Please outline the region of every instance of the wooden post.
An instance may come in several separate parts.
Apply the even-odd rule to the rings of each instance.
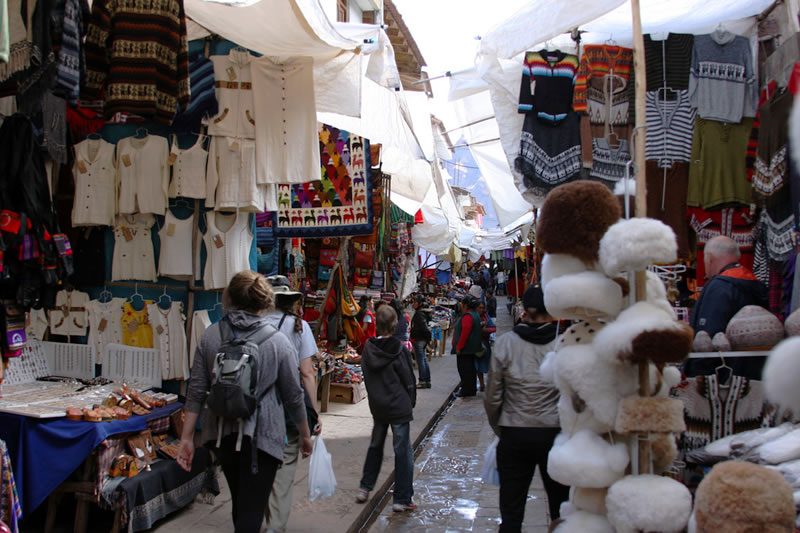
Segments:
[[[644,47],[639,0],[631,0],[633,28],[636,124],[634,131],[635,149],[634,158],[636,182],[635,211],[637,217],[646,217],[646,199],[645,150],[646,128],[646,77]],[[648,440],[637,440],[638,450],[638,464],[632,466],[636,469],[633,474],[641,474],[650,473],[650,446]],[[648,362],[641,362],[639,366],[639,396],[649,396],[650,391],[649,368]],[[635,293],[637,301],[643,301],[646,297],[646,277],[645,272],[635,272]]]

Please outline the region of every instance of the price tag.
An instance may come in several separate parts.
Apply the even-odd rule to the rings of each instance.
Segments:
[[[224,243],[220,235],[215,235],[214,240],[215,246],[218,248],[222,248],[224,245]]]
[[[158,334],[159,335],[163,334],[164,330],[165,331],[163,327],[160,325],[158,325],[156,329],[156,330]]]
[[[130,229],[126,226],[125,225],[122,229],[123,235],[126,241],[132,241],[134,237],[133,234]]]
[[[167,235],[169,236],[173,236],[175,231],[175,224],[173,223],[169,223],[167,229]]]
[[[83,174],[87,172],[87,168],[85,163],[81,160],[80,159],[77,163],[77,165],[79,172]]]
[[[131,159],[129,154],[123,154],[122,159],[123,163],[125,167],[130,167],[132,163],[131,160]]]
[[[173,153],[171,153],[168,160],[168,164],[173,166],[177,159],[177,154]]]
[[[229,79],[232,81],[236,80],[237,78],[236,70],[231,66],[226,69]]]
[[[100,332],[104,332],[107,327],[108,323],[107,319],[103,318],[98,325],[98,331]]]

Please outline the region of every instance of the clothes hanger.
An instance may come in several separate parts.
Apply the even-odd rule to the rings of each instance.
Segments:
[[[726,389],[730,387],[730,382],[733,375],[733,369],[726,364],[724,357],[720,353],[720,357],[722,364],[716,367],[715,372],[716,377],[720,388]]]
[[[98,133],[97,132],[93,132],[88,135],[87,134],[87,139],[96,140],[102,140],[102,136]]]
[[[613,39],[613,34],[610,34],[609,39],[605,41],[605,43],[604,44],[609,47],[615,47],[617,46],[617,42]]]
[[[133,294],[128,298],[128,302],[130,302],[133,309],[137,311],[141,311],[144,307],[145,302],[144,298],[138,291],[138,283],[135,283],[135,290]]]
[[[160,308],[166,310],[170,308],[173,301],[171,297],[167,292],[166,286],[164,286],[162,295],[160,295],[158,300],[158,304]]]
[[[111,301],[113,297],[113,294],[109,291],[108,290],[106,286],[103,286],[103,291],[99,294],[98,299],[101,303],[107,303]]]
[[[148,136],[149,135],[149,131],[147,128],[143,127],[138,127],[134,135],[134,137],[138,139],[142,139]],[[142,134],[141,138],[140,134]]]

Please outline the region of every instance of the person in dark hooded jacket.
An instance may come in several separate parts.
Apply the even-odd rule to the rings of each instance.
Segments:
[[[358,503],[365,503],[377,480],[383,458],[384,442],[390,425],[392,429],[395,463],[395,484],[393,496],[393,512],[411,511],[417,508],[413,500],[413,477],[414,461],[410,438],[410,426],[416,401],[415,379],[410,352],[393,334],[397,325],[397,313],[391,305],[384,305],[376,313],[377,337],[368,339],[362,357],[362,368],[374,425],[360,483],[360,489],[356,499]]]
[[[712,276],[703,289],[699,299],[692,310],[690,324],[695,331],[706,331],[712,337],[719,332],[724,332],[730,319],[742,308],[748,305],[757,305],[763,307],[768,306],[767,290],[764,284],[759,281],[750,270],[738,263],[741,253],[735,241],[725,236],[716,236],[705,245],[704,263],[707,275]]]

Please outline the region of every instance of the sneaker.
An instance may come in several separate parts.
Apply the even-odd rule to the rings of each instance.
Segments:
[[[393,512],[400,512],[413,511],[417,509],[417,505],[413,501],[406,504],[400,503],[393,503],[392,508]]]
[[[368,500],[369,496],[369,491],[367,491],[363,489],[359,489],[359,491],[356,497],[356,502],[359,503],[364,503]]]
[[[417,389],[422,389],[426,388],[426,384],[423,382],[419,382],[416,386]]]
[[[428,389],[432,388],[431,387],[431,382],[426,382],[425,384],[425,388]]]

